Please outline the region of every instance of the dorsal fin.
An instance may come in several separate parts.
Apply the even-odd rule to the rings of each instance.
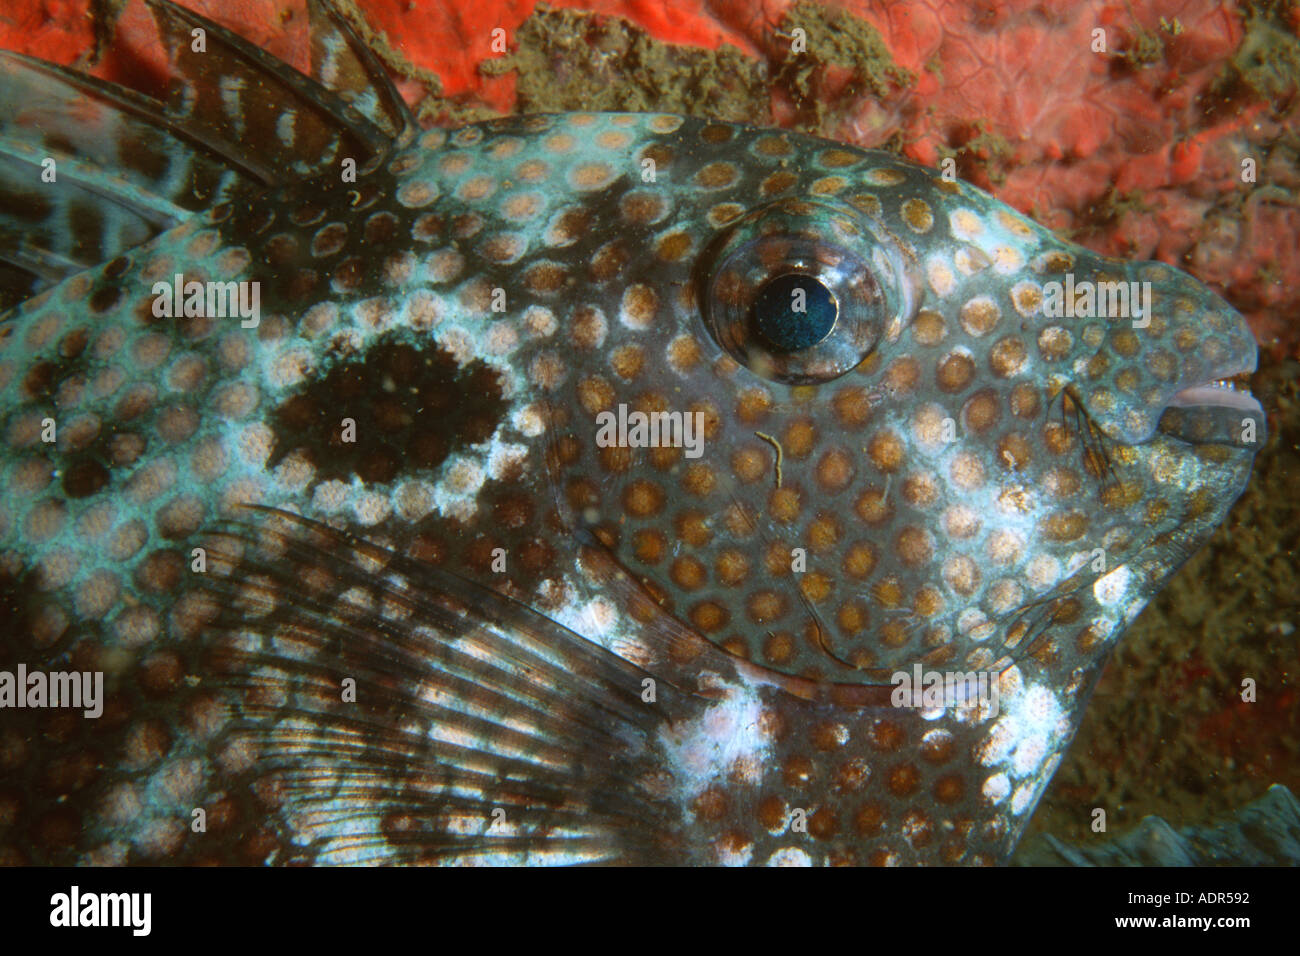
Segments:
[[[167,0],[145,0],[155,17],[170,62],[168,114],[182,118],[192,128],[206,130],[217,140],[255,144],[269,165],[301,177],[313,177],[343,158],[354,158],[359,165],[387,148],[392,137],[326,87],[212,21]]]
[[[159,113],[157,102],[126,88],[22,55],[0,51],[0,259],[35,287],[4,286],[13,301],[17,290],[31,292],[102,262],[176,224],[185,216],[246,191],[263,188],[274,175],[255,159],[233,156],[208,146]]]
[[[321,0],[307,0],[310,28],[312,77],[329,89],[395,140],[416,132],[417,121],[376,56],[332,3]]]
[[[276,794],[288,843],[308,846],[313,862],[654,862],[668,858],[680,820],[676,805],[658,796],[665,784],[657,732],[671,721],[691,717],[701,701],[660,681],[652,701],[643,698],[645,672],[523,605],[473,582],[315,522],[273,509],[256,508],[257,519],[235,526],[211,546],[207,582],[224,610],[207,631],[223,689],[235,708],[240,744],[258,754],[251,787]]]
[[[306,76],[206,18],[164,0],[146,0],[168,54],[164,79],[169,88],[167,102],[72,70],[16,54],[0,52],[0,313],[72,274],[104,262],[174,226],[187,215],[297,179],[324,175],[342,158],[352,157],[360,167],[391,149],[396,136],[409,136],[415,123],[382,68],[328,0],[311,0],[314,77]],[[48,180],[46,159],[55,161],[53,181]],[[194,30],[202,31],[202,44],[195,43]]]

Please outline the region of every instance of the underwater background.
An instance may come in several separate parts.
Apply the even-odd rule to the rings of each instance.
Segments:
[[[1166,261],[1200,278],[1246,316],[1260,345],[1260,367],[1250,386],[1269,414],[1269,442],[1256,459],[1254,478],[1227,521],[1131,627],[1109,664],[1074,742],[1028,828],[1073,843],[1088,841],[1092,808],[1106,807],[1111,836],[1155,813],[1176,827],[1204,823],[1257,799],[1275,782],[1300,793],[1300,702],[1296,686],[1300,464],[1297,442],[1300,285],[1300,3],[1106,2],[1071,4],[937,0],[928,3],[585,0],[549,5],[523,0],[377,0],[339,3],[379,53],[426,125],[448,126],[513,113],[594,110],[664,111],[791,129],[894,152],[931,166],[951,157],[960,176],[1076,242],[1105,255]],[[133,29],[118,0],[9,0],[0,11],[0,45],[118,80],[149,65],[108,41]],[[285,0],[186,0],[188,5],[302,68],[307,58],[307,20],[301,5]],[[1257,702],[1240,700],[1245,677],[1257,682]],[[790,54],[795,36],[806,37],[806,55]],[[1100,29],[1106,52],[1093,52]]]

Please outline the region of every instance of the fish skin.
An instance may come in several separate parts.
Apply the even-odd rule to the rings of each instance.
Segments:
[[[0,353],[6,484],[0,550],[13,578],[9,660],[79,661],[108,673],[109,714],[88,730],[50,720],[6,739],[9,862],[384,862],[995,863],[1007,859],[1068,744],[1108,652],[1158,588],[1211,533],[1245,486],[1265,425],[1258,411],[1168,407],[1179,390],[1254,370],[1255,344],[1241,317],[1196,280],[1160,263],[1119,263],[1065,242],[980,191],[889,155],[782,132],[662,115],[564,113],[401,134],[348,183],[331,173],[193,216],[112,262],[64,280],[9,314]],[[786,359],[718,318],[788,259],[751,254],[765,226],[872,269],[876,285],[857,315],[877,342],[851,370],[799,362],[795,385]],[[261,284],[262,319],[255,331],[230,320],[151,321],[152,282],[178,274]],[[1126,319],[1052,320],[1042,314],[1043,285],[1069,271],[1078,281],[1151,281],[1155,314],[1145,330]],[[597,414],[619,407],[706,413],[704,450],[597,448]],[[999,711],[890,706],[891,673],[924,667],[999,673]],[[42,451],[38,423],[52,413],[63,430],[109,435],[102,486],[74,496],[66,479],[81,447]],[[356,675],[366,720],[347,718],[317,690]],[[185,569],[193,546],[211,552],[212,570],[197,581]],[[94,340],[69,358],[68,338],[93,317]],[[357,450],[337,439],[345,417],[357,421]],[[1234,438],[1243,413],[1257,422],[1254,443]],[[738,260],[751,274],[739,284],[718,280]],[[122,296],[101,309],[90,302],[108,284]],[[190,829],[193,808],[207,809],[211,830]]]

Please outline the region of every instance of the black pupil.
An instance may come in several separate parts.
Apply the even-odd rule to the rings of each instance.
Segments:
[[[838,306],[831,292],[814,277],[802,274],[786,274],[772,278],[759,290],[753,306],[753,318],[757,333],[778,352],[793,352],[803,350],[819,343],[829,334],[837,319]]]

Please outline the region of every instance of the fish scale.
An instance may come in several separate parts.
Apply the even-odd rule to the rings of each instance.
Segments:
[[[203,18],[154,2],[176,83],[213,91],[220,75],[267,79],[273,92],[252,114],[228,98],[178,96],[167,128],[200,130],[228,173],[215,204],[144,241],[105,239],[103,266],[30,280],[45,287],[4,319],[0,374],[8,496],[0,511],[8,620],[3,663],[104,670],[109,692],[100,723],[29,711],[4,728],[7,861],[450,862],[995,863],[1008,857],[1062,756],[1110,648],[1154,593],[1216,526],[1244,487],[1265,425],[1257,402],[1228,387],[1207,398],[1201,386],[1254,370],[1255,343],[1240,316],[1194,279],[1160,263],[1118,263],[1069,244],[978,190],[892,156],[795,134],[668,115],[579,113],[514,117],[451,130],[418,130],[365,49],[324,4],[311,4],[319,51],[312,80],[296,76]],[[784,353],[754,330],[762,288],[789,275],[836,303],[826,337]],[[257,325],[209,315],[157,316],[155,283],[184,280],[259,284]],[[1048,315],[1051,282],[1150,282],[1150,320]],[[701,425],[702,449],[599,441],[601,415],[688,414]],[[994,679],[997,702],[896,704],[895,675],[916,670]],[[249,130],[295,130],[251,176]],[[198,23],[222,52],[207,60],[175,42]],[[24,83],[52,74],[8,61]],[[162,195],[185,178],[151,180]],[[355,152],[355,179],[337,168]]]

